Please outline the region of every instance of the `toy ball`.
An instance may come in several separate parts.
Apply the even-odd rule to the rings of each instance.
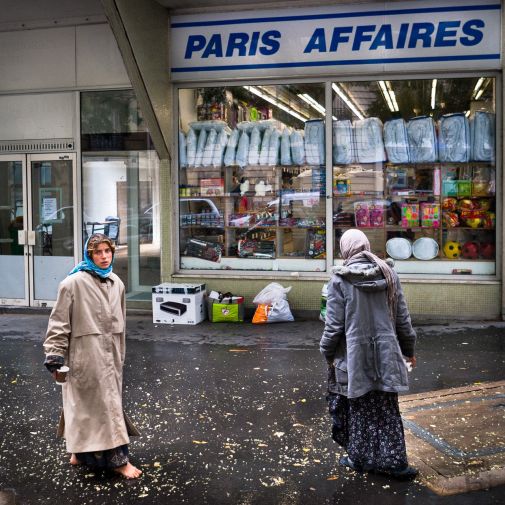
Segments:
[[[489,199],[485,198],[481,198],[476,201],[476,204],[479,210],[486,211],[487,211],[490,209],[491,203]]]
[[[492,212],[486,212],[485,215],[483,222],[483,226],[486,228],[491,229],[495,227],[496,217],[494,213]]]
[[[457,213],[453,212],[447,212],[443,214],[443,219],[447,227],[457,227],[459,224],[459,218]]]
[[[484,242],[486,243],[481,243],[480,250],[480,254],[482,258],[487,259],[493,259],[495,256],[495,244],[490,242]]]
[[[467,198],[465,199],[463,199],[458,202],[458,208],[461,210],[473,210],[474,208],[474,204],[472,200]]]
[[[462,251],[461,245],[459,242],[453,241],[448,241],[444,244],[443,249],[443,251],[446,257],[453,259],[459,258],[460,255]]]
[[[467,226],[471,227],[472,228],[477,228],[481,225],[483,221],[482,218],[478,217],[470,217],[472,218],[467,218],[465,221]]]
[[[448,211],[452,211],[456,210],[457,204],[457,200],[456,198],[448,197],[449,198],[444,198],[442,201],[442,209]]]
[[[462,245],[462,250],[461,254],[463,258],[470,259],[478,259],[479,255],[479,245],[477,242],[473,241],[469,241]]]

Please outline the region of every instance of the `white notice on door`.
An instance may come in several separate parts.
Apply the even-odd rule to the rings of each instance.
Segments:
[[[42,203],[42,222],[46,221],[53,220],[57,219],[57,198],[43,198]]]

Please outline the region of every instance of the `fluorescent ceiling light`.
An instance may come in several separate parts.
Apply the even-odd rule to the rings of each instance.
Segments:
[[[289,114],[303,122],[308,120],[293,110],[283,104],[270,95],[261,91],[255,86],[243,86],[246,90],[265,100],[278,108],[283,110]]]
[[[437,79],[433,79],[432,83],[431,98],[431,109],[435,109],[436,97],[436,91],[437,83]]]
[[[326,109],[318,102],[309,95],[305,93],[296,95],[308,104],[313,108],[323,115],[327,114],[326,113]]]
[[[379,85],[380,87],[387,104],[391,112],[395,112],[395,109],[389,93],[387,89],[386,85],[384,81],[379,81]]]
[[[477,82],[473,91],[472,95],[474,99],[477,99],[477,94],[478,94],[481,87],[485,80],[484,76],[483,78],[482,76]],[[482,93],[480,93],[479,97],[480,97]]]
[[[485,90],[485,88],[481,88],[477,93],[475,96],[475,100],[481,99],[480,98],[484,92]]]
[[[399,112],[399,108],[397,103],[395,94],[392,88],[391,82],[390,81],[386,81],[387,89],[389,93],[393,106],[394,109],[393,112]]]
[[[364,117],[360,112],[355,105],[345,93],[334,83],[332,83],[332,88],[337,94],[346,104],[355,115],[360,119],[364,119]]]
[[[465,113],[465,117],[467,117],[467,119],[470,115],[471,111],[469,110],[468,109]]]

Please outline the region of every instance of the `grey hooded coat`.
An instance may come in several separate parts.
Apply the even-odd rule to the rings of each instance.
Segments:
[[[410,357],[414,356],[416,334],[412,326],[408,309],[397,273],[393,271],[396,286],[397,300],[395,325],[391,320],[387,303],[386,282],[379,267],[367,259],[359,259],[333,269],[334,274],[329,282],[325,328],[320,343],[320,349],[329,364],[328,375],[328,391],[354,398],[359,397],[373,390],[392,392],[408,391],[408,378],[403,356]]]

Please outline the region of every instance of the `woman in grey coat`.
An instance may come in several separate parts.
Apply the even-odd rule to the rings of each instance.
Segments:
[[[319,348],[328,362],[328,404],[333,423],[332,435],[334,440],[346,449],[348,455],[340,458],[340,464],[354,470],[385,473],[400,479],[410,479],[416,477],[417,471],[408,465],[403,428],[398,402],[398,393],[408,389],[407,363],[415,366],[414,352],[416,336],[398,277],[386,261],[382,260],[371,252],[369,241],[364,233],[356,229],[350,229],[343,234],[340,241],[340,249],[344,264],[334,268],[332,278],[328,286],[326,321]]]

